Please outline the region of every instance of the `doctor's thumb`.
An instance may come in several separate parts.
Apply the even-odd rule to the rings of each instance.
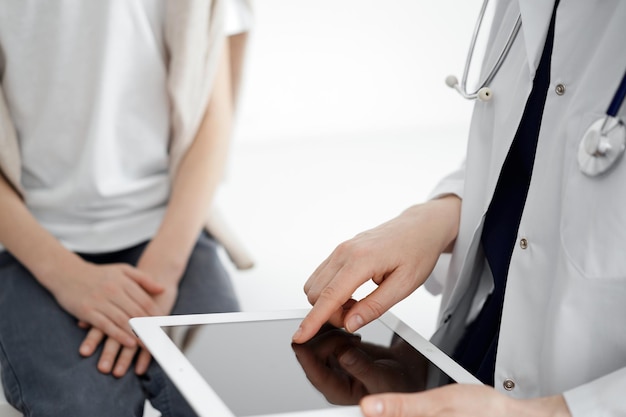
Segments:
[[[344,326],[347,331],[352,333],[369,323],[377,319],[387,312],[392,306],[402,299],[397,290],[391,285],[382,282],[377,289],[361,300],[353,304],[345,314],[344,322]]]
[[[361,411],[365,417],[407,417],[411,414],[409,397],[405,394],[383,394],[379,395],[372,395],[363,398],[360,403]]]

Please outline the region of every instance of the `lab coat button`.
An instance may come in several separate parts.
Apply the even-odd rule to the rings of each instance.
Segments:
[[[556,94],[560,96],[564,95],[566,90],[564,85],[562,84],[558,84],[557,86],[556,84],[555,90]]]
[[[526,238],[522,238],[520,241],[520,247],[523,249],[527,249],[528,245],[528,240]]]
[[[503,381],[503,385],[504,389],[508,391],[512,391],[515,387],[515,383],[514,381],[510,379],[507,379]]]

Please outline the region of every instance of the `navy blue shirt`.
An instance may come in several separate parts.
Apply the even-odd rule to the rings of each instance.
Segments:
[[[472,373],[485,384],[494,386],[495,360],[508,270],[530,182],[544,106],[550,81],[550,64],[552,51],[557,0],[554,10],[542,56],[533,81],[533,87],[528,99],[517,131],[504,163],[491,201],[486,214],[481,240],[484,252],[494,280],[494,288],[476,319],[469,325],[463,337],[453,353],[453,358]]]

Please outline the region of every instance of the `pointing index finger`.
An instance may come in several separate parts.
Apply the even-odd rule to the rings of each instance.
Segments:
[[[322,295],[302,321],[299,327],[293,336],[292,341],[296,343],[304,343],[311,339],[327,321],[338,327],[342,327],[345,313],[342,302],[340,300]]]

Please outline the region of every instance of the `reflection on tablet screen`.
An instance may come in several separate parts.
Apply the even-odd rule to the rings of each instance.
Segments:
[[[413,392],[425,389],[428,373],[442,372],[401,338],[379,321],[372,322],[353,335],[327,324],[311,341],[300,345],[291,343],[291,336],[302,319],[279,320],[189,325],[183,339],[176,342],[187,358],[236,416],[242,417],[255,415],[294,412],[357,404],[362,397],[369,394],[385,392]]]

